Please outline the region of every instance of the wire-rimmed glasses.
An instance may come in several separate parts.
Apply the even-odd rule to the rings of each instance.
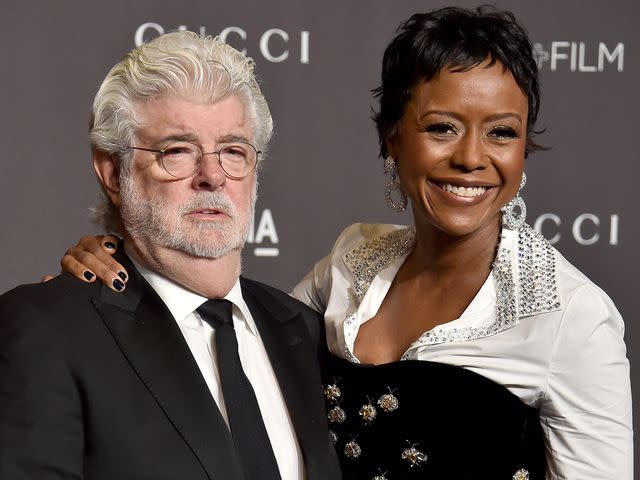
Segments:
[[[208,152],[203,152],[201,146],[188,142],[175,142],[162,149],[154,149],[131,146],[129,148],[158,154],[158,160],[168,174],[177,179],[188,178],[197,172],[205,155],[216,154],[220,165],[227,177],[235,180],[241,180],[251,173],[255,169],[260,152],[251,144],[243,142],[224,143],[219,145],[218,151]]]

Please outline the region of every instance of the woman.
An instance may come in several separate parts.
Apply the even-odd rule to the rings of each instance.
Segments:
[[[382,84],[376,91],[381,106],[375,117],[385,169],[390,176],[385,193],[391,207],[399,211],[411,206],[415,225],[408,227],[355,224],[341,233],[332,250],[293,291],[294,296],[325,314],[328,346],[333,356],[325,390],[331,433],[341,455],[345,478],[488,478],[632,479],[631,398],[622,319],[610,299],[524,222],[525,207],[519,193],[525,185],[524,158],[537,147],[532,139],[539,106],[538,74],[529,39],[511,14],[485,9],[446,8],[410,17],[383,54]],[[116,249],[113,237],[86,237],[62,259],[64,268],[91,282],[94,273],[120,290],[124,285],[115,273],[126,274],[107,254]]]

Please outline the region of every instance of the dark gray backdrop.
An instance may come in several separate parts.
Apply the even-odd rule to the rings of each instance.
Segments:
[[[384,177],[370,116],[373,103],[369,91],[378,85],[381,54],[398,24],[412,13],[445,5],[439,1],[335,1],[172,1],[131,0],[47,2],[4,0],[1,31],[0,126],[0,211],[2,215],[0,292],[20,283],[37,281],[44,273],[58,271],[58,258],[81,234],[97,231],[88,221],[88,207],[94,203],[97,189],[91,166],[87,137],[87,126],[91,99],[107,70],[135,45],[136,36],[146,39],[181,26],[210,35],[228,31],[227,41],[253,57],[275,120],[275,136],[262,174],[253,243],[245,250],[244,273],[288,290],[331,246],[340,229],[355,221],[410,222],[410,218],[392,213],[383,200]],[[536,46],[542,71],[543,103],[539,126],[547,128],[539,141],[552,149],[532,155],[527,162],[528,182],[525,193],[531,225],[535,222],[569,259],[611,295],[626,320],[626,336],[633,373],[640,346],[640,329],[634,322],[640,306],[634,280],[637,269],[638,216],[633,184],[637,179],[639,120],[637,29],[638,9],[631,0],[512,1],[499,1],[496,6],[512,10],[526,26]],[[447,3],[472,7],[477,3],[457,1]]]

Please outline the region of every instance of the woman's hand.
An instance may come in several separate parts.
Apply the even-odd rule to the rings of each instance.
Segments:
[[[123,267],[111,257],[117,250],[118,238],[110,235],[101,235],[99,236],[83,236],[74,247],[69,248],[61,260],[62,269],[74,275],[79,279],[88,282],[93,282],[97,278],[115,291],[123,291],[129,276]],[[54,277],[47,275],[41,280],[46,281]]]

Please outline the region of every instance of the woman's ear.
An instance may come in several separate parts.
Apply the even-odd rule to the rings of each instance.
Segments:
[[[119,177],[120,171],[119,160],[115,155],[106,153],[101,151],[93,151],[93,164],[96,175],[103,186],[106,193],[113,204],[118,208],[120,204],[120,196]]]
[[[385,145],[387,153],[387,156],[391,156],[393,158],[397,161],[398,158],[397,153],[397,147],[398,133],[399,132],[395,131],[387,137],[385,141]]]

